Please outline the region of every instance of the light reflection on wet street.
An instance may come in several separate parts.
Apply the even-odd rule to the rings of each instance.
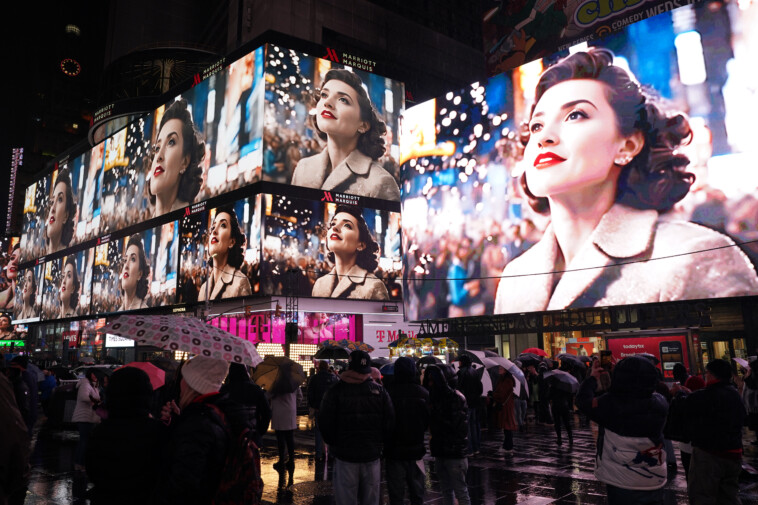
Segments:
[[[469,459],[468,481],[472,504],[529,505],[560,504],[605,504],[605,487],[596,481],[592,473],[594,462],[594,433],[587,427],[580,427],[576,417],[575,445],[572,449],[556,446],[554,434],[550,426],[529,425],[529,433],[514,433],[514,456],[503,457],[496,454],[502,440],[502,433],[483,430],[482,453]],[[264,438],[265,445],[261,452],[262,474],[264,482],[264,503],[324,505],[333,503],[331,480],[331,463],[316,462],[312,456],[314,440],[308,418],[301,415],[299,428],[295,436],[297,450],[294,472],[277,472],[272,466],[278,459],[273,431]],[[75,430],[48,429],[43,426],[37,433],[32,460],[32,479],[25,505],[83,505],[89,503],[84,497],[88,484],[85,475],[73,471],[72,458],[78,436]],[[678,472],[665,487],[665,505],[687,504],[684,474],[679,462]],[[433,459],[427,455],[425,462],[427,473],[425,504],[442,504]],[[744,472],[740,482],[743,504],[758,504],[758,477]],[[746,435],[745,462],[754,466],[758,465],[758,446],[748,443]],[[383,482],[383,504],[387,501]]]

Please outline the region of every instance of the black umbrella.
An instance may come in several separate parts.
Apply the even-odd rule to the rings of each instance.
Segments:
[[[556,359],[560,360],[563,363],[567,363],[573,366],[586,367],[580,357],[566,353],[556,355]]]
[[[325,360],[328,359],[334,360],[339,359],[349,359],[349,352],[347,349],[340,347],[325,347],[320,349],[319,349],[313,357],[315,359]]]
[[[385,365],[391,363],[391,360],[385,357],[377,357],[371,359],[371,366],[380,369]]]
[[[537,367],[544,362],[543,358],[535,354],[531,353],[521,353],[518,358],[522,363],[524,367],[534,366]]]
[[[442,362],[440,359],[433,356],[428,355],[420,358],[416,363],[417,367],[421,368],[430,365],[437,364],[441,364]]]

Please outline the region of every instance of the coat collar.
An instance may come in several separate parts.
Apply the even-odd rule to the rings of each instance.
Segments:
[[[342,277],[332,291],[331,298],[338,298],[340,295],[353,287],[353,285],[357,284],[361,285],[365,283],[368,272],[357,265],[354,265],[348,272],[348,274]],[[335,267],[334,266],[329,275],[333,275],[332,286],[338,278]]]
[[[652,244],[658,213],[654,210],[638,210],[616,203],[601,219],[587,243],[579,252],[567,271],[561,275],[555,273],[540,277],[539,293],[545,293],[545,297],[550,299],[544,305],[549,309],[570,307],[583,296],[596,296],[592,291],[595,282],[602,276],[606,278],[619,274],[618,268],[612,269],[606,268],[617,263],[622,263],[649,253]],[[559,252],[557,241],[551,225],[546,231],[545,236],[540,244],[544,243],[544,264],[540,265],[540,272],[551,272],[554,268]]]
[[[329,172],[329,156],[326,147],[319,155],[319,166],[325,179],[322,185],[322,189],[329,191],[338,187],[348,180],[353,179],[356,175],[361,176],[366,176],[369,172],[372,160],[357,149],[353,150],[340,164]]]

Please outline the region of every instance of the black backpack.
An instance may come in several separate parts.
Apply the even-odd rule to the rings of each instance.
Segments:
[[[261,476],[260,451],[254,440],[256,434],[248,427],[244,427],[235,435],[227,422],[225,414],[217,405],[208,404],[216,415],[220,423],[224,428],[228,436],[229,446],[219,486],[212,499],[212,505],[256,505],[261,503],[263,484]]]

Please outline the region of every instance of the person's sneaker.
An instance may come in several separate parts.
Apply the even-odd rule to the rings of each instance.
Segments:
[[[283,471],[286,467],[285,468],[286,463],[283,461],[277,461],[277,462],[273,464],[273,468],[278,471]]]

